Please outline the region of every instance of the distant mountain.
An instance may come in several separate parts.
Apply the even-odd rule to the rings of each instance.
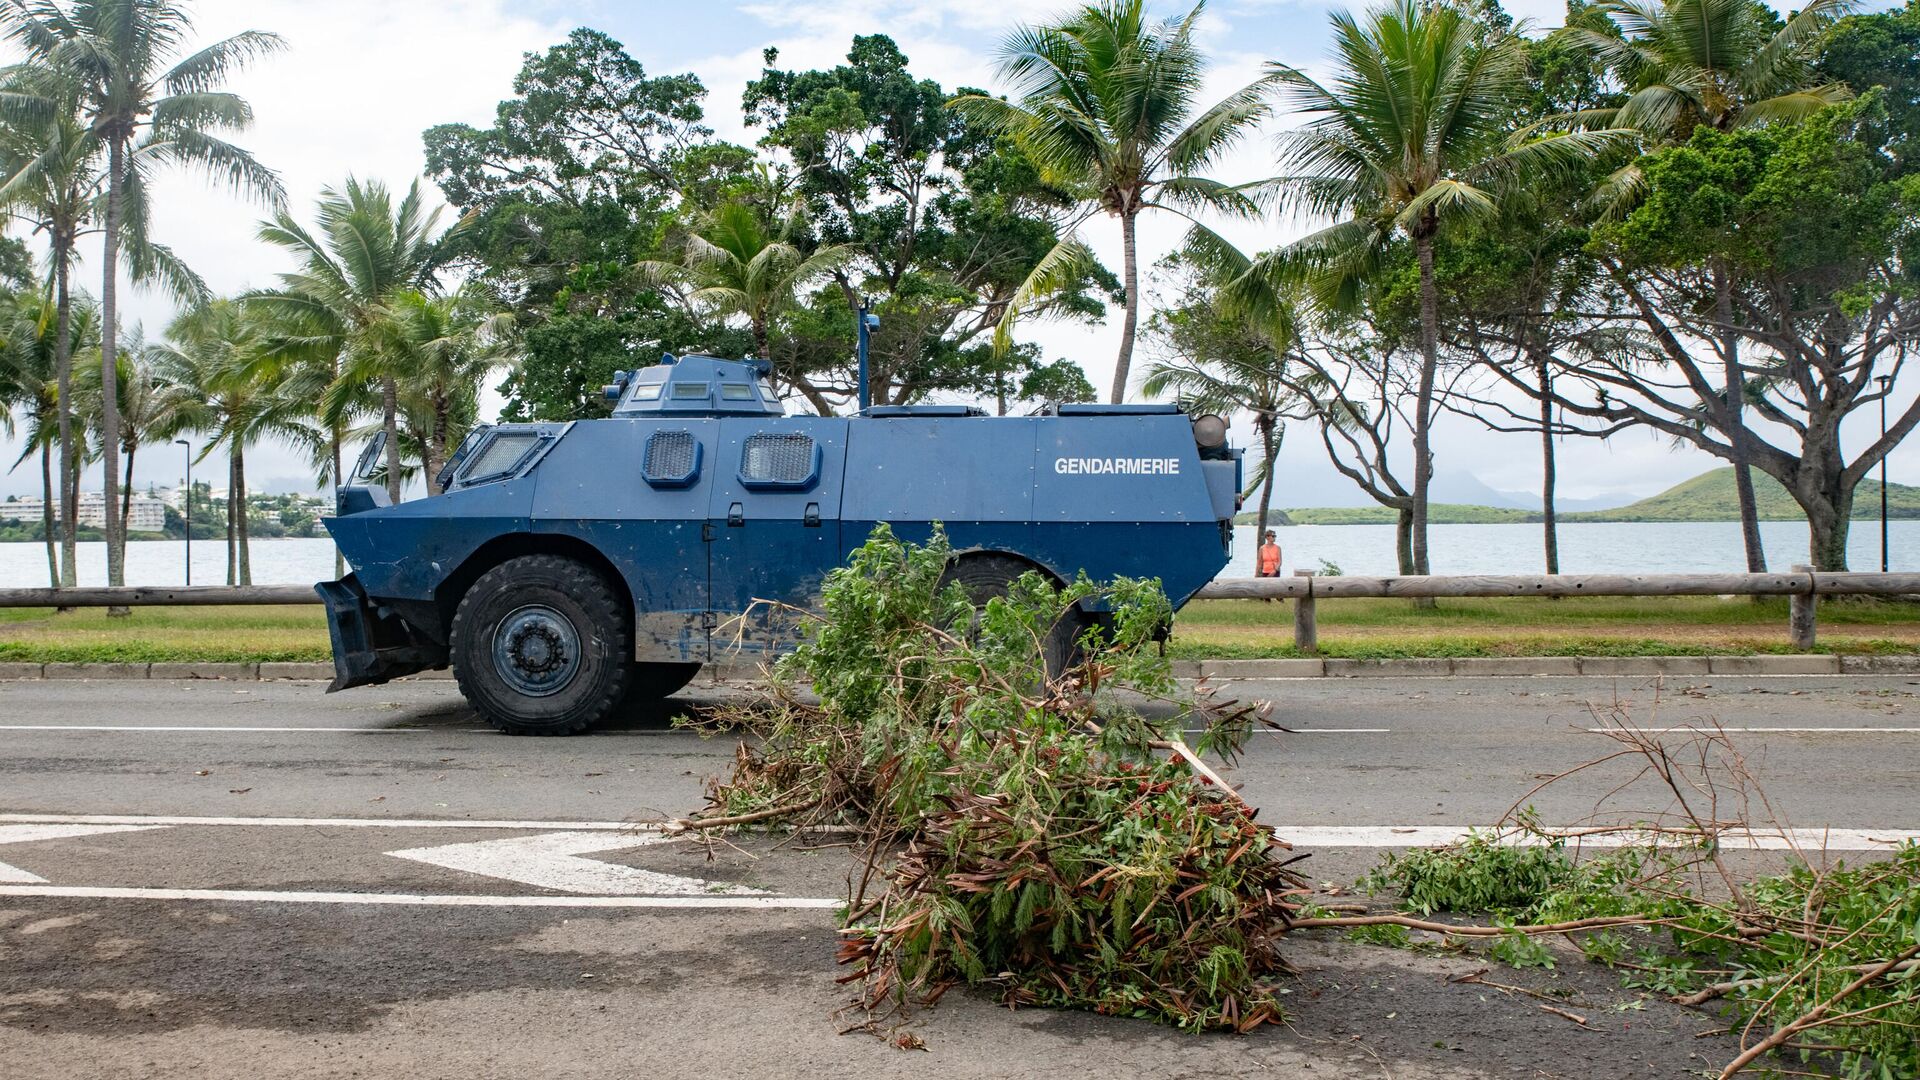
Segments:
[[[1660,522],[1737,521],[1738,506],[1731,466],[1703,473],[1652,497],[1615,508],[1559,513],[1561,522]],[[1440,524],[1530,523],[1542,520],[1537,506],[1520,509],[1510,506],[1434,502],[1430,507],[1430,522]],[[1290,523],[1304,525],[1361,524],[1391,524],[1398,518],[1394,511],[1376,505],[1363,507],[1286,508],[1285,515]],[[1753,475],[1758,513],[1762,520],[1805,521],[1798,506],[1778,482],[1756,470]],[[1888,484],[1890,519],[1920,519],[1920,487]],[[1862,482],[1856,490],[1853,515],[1857,519],[1873,519],[1879,514],[1879,483],[1871,480]]]
[[[1562,515],[1564,521],[1711,521],[1738,520],[1738,504],[1732,467],[1726,467],[1705,473],[1651,497],[1618,508]],[[1805,521],[1804,514],[1779,482],[1758,470],[1752,470],[1758,516],[1763,520]],[[1920,518],[1920,488],[1892,483],[1888,484],[1889,518],[1904,519]],[[1880,485],[1877,480],[1866,480],[1856,488],[1853,511],[1856,520],[1878,517]]]

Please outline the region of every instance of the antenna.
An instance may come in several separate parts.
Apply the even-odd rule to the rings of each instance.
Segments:
[[[863,414],[871,405],[869,374],[869,360],[871,331],[880,327],[880,321],[877,315],[870,313],[870,299],[862,297],[858,308],[857,331],[858,392],[858,408]]]

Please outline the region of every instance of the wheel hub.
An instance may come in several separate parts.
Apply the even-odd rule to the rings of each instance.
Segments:
[[[548,696],[564,688],[577,673],[581,654],[578,634],[570,620],[557,610],[543,605],[530,605],[512,612],[500,622],[495,632],[492,652],[496,671],[504,682],[519,693],[536,697]]]

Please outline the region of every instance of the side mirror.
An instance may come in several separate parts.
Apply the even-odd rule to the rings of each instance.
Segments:
[[[369,480],[381,469],[388,434],[382,429],[370,440],[357,461],[349,479],[354,482],[364,482]]]

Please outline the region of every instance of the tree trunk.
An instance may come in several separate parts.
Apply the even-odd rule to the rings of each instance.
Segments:
[[[253,584],[251,576],[248,513],[244,463],[244,447],[236,441],[233,456],[233,488],[230,492],[230,504],[235,506],[238,562],[238,584],[245,586]]]
[[[438,478],[446,463],[450,406],[444,395],[437,395],[434,404],[433,426],[427,442],[426,453],[426,471],[429,496],[439,493]]]
[[[1542,501],[1545,574],[1559,574],[1559,566],[1555,501],[1556,463],[1552,427],[1552,406],[1550,394],[1551,377],[1548,351],[1535,345],[1536,372],[1542,392],[1539,400],[1542,444]]]
[[[119,236],[124,206],[125,136],[115,135],[109,139],[108,195],[103,232],[102,289],[100,300],[101,330],[101,444],[103,448],[103,504],[109,586],[124,586],[124,523],[119,517],[119,460],[115,450],[120,444],[120,422],[117,397],[117,279],[119,255]],[[109,608],[109,615],[130,615],[130,608]]]
[[[131,520],[130,510],[134,484],[134,465],[137,442],[130,440],[126,444],[125,459],[125,469],[122,487],[120,518],[123,530],[129,527],[127,523]]]
[[[383,422],[386,439],[385,445],[386,487],[391,503],[397,506],[400,502],[400,465],[397,420],[397,382],[391,375],[381,378]]]
[[[1416,243],[1419,265],[1419,290],[1421,361],[1413,436],[1414,447],[1410,550],[1415,573],[1423,575],[1431,573],[1428,546],[1428,523],[1429,491],[1433,468],[1431,429],[1434,393],[1438,362],[1437,286],[1433,260],[1433,224],[1429,218],[1416,228]],[[1433,607],[1433,600],[1416,601],[1416,606]]]
[[[1271,501],[1275,480],[1275,460],[1278,450],[1276,435],[1277,422],[1269,415],[1261,418],[1256,425],[1259,430],[1266,472],[1263,481],[1257,517],[1256,543],[1262,543],[1268,528]]]
[[[236,527],[234,494],[236,469],[233,456],[229,454],[228,495],[226,502],[226,535],[227,563],[226,584],[230,586],[237,584],[236,574],[237,570]]]
[[[1744,423],[1744,379],[1739,360],[1739,338],[1732,325],[1732,287],[1730,277],[1724,266],[1716,265],[1713,271],[1716,291],[1716,318],[1719,323],[1719,346],[1725,369],[1725,422],[1736,488],[1742,537],[1749,573],[1765,573],[1766,563],[1757,517],[1757,506],[1747,447],[1747,434]]]
[[[1797,497],[1807,515],[1809,527],[1809,560],[1817,572],[1845,572],[1848,568],[1848,546],[1854,491],[1838,483],[1832,483],[1826,491],[1815,493],[1814,497]]]
[[[43,478],[43,529],[51,586],[57,588],[61,585],[60,569],[55,536],[54,501],[55,496],[52,478],[51,443],[42,439],[41,467]]]
[[[55,354],[58,401],[57,410],[60,446],[61,478],[59,503],[61,528],[61,567],[59,584],[67,588],[77,586],[76,547],[79,464],[76,460],[72,427],[71,388],[72,365],[71,332],[71,298],[69,276],[73,236],[64,231],[53,238],[53,248],[56,302]]]
[[[1120,405],[1125,399],[1129,380],[1131,359],[1136,337],[1138,306],[1138,286],[1136,214],[1124,211],[1120,214],[1123,238],[1124,312],[1121,340],[1117,357],[1113,387],[1111,393],[1111,403]]]
[[[1414,567],[1412,543],[1413,527],[1413,517],[1411,509],[1399,509],[1396,525],[1396,551],[1400,576],[1410,576],[1417,572]]]

